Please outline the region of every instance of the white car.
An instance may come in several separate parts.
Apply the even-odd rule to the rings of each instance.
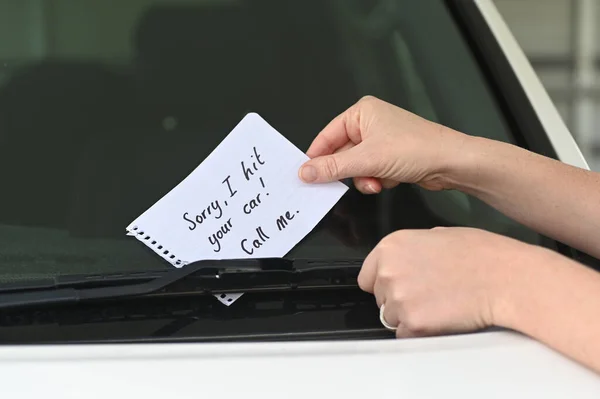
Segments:
[[[358,289],[355,279],[363,258],[383,236],[398,229],[461,225],[478,227],[544,246],[598,269],[600,262],[517,224],[481,202],[457,192],[428,192],[405,184],[377,196],[364,196],[351,188],[324,220],[283,259],[201,262],[176,269],[125,233],[125,227],[195,168],[247,112],[257,112],[302,150],[329,120],[367,93],[464,132],[506,141],[586,169],[587,164],[544,89],[491,0],[245,0],[27,1],[0,1],[0,99],[0,396],[8,398],[207,397],[222,398],[434,398],[600,398],[600,376],[535,341],[515,332],[495,328],[468,334],[399,340],[381,324],[374,298]],[[226,307],[214,296],[240,291],[246,294]]]

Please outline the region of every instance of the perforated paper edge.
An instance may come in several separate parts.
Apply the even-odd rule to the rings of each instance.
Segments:
[[[134,225],[126,230],[128,236],[132,236],[152,250],[175,267],[180,269],[191,262],[186,261],[179,258],[174,254],[163,246],[142,228],[136,225]],[[238,299],[244,294],[242,293],[234,293],[230,294],[218,294],[213,296],[224,305],[229,306],[233,304]]]

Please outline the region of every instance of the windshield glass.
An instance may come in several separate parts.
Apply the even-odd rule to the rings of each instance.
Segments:
[[[108,2],[101,0],[45,0],[32,2],[0,0],[0,281],[66,274],[102,273],[172,268],[168,263],[125,234],[125,227],[190,173],[249,111],[257,112],[303,151],[326,123],[364,95],[371,94],[464,132],[510,142],[516,141],[484,77],[443,0],[341,0],[263,1],[151,0]],[[426,192],[417,187],[404,185],[377,196],[363,196],[352,188],[315,229],[288,256],[318,258],[363,257],[385,235],[397,229],[455,225],[476,226],[536,243],[540,237],[472,198],[456,192]]]

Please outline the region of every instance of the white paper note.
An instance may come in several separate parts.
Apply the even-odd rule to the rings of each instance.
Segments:
[[[325,184],[305,184],[298,178],[298,169],[309,158],[258,115],[252,112],[246,116],[199,166],[185,179],[127,227],[127,234],[135,237],[177,268],[198,260],[268,257],[282,257],[312,230],[348,189],[343,183],[337,182]],[[218,298],[225,304],[232,304],[231,298]]]

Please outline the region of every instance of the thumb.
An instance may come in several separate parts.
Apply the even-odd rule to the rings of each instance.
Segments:
[[[354,147],[348,150],[324,156],[314,158],[306,162],[299,170],[299,176],[301,180],[307,183],[325,183],[352,177],[370,176],[367,173],[364,154],[361,155],[359,147]]]

